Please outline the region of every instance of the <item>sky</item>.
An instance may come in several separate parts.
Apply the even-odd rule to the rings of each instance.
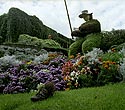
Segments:
[[[85,22],[85,21],[77,16],[84,10],[88,10],[90,12],[88,13],[93,13],[93,18],[99,20],[101,24],[101,30],[104,31],[110,31],[113,29],[117,30],[118,29],[125,29],[125,1],[123,0],[66,0],[69,15],[72,29],[77,28],[83,23]],[[15,7],[20,9],[30,15],[36,15],[43,23],[45,25],[51,28],[69,38],[71,38],[71,33],[68,19],[65,5],[64,0],[0,0],[0,15],[5,14],[3,13],[8,13],[8,11],[11,7]]]

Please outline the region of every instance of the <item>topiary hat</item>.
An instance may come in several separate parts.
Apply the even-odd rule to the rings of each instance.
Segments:
[[[88,10],[83,10],[81,14],[80,13],[79,17],[82,18],[87,15],[92,15],[94,13],[88,13]]]

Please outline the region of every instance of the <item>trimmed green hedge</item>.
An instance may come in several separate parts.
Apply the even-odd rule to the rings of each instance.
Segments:
[[[77,53],[81,53],[82,52],[82,48],[81,48],[83,41],[84,43],[85,38],[81,38],[77,39],[74,43],[72,43],[69,48],[68,56],[72,55],[76,56]]]
[[[87,36],[86,35],[86,39],[82,44],[82,52],[85,53],[88,51],[91,51],[94,47],[99,48],[100,47],[101,39],[101,34],[99,33],[95,34],[91,34]]]
[[[37,37],[33,37],[25,34],[23,34],[19,36],[18,43],[23,44],[31,45],[40,46],[41,48],[48,47],[52,48],[53,46],[53,48],[56,47],[61,48],[60,44],[51,39],[47,39],[43,40],[44,39],[38,39]]]

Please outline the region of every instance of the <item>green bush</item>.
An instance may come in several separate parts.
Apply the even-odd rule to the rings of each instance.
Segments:
[[[115,49],[119,51],[120,50],[123,48],[125,48],[125,43],[123,43],[121,44],[116,46]]]
[[[78,39],[73,43],[70,45],[68,55],[69,56],[74,55],[75,57],[77,53],[81,53],[82,51],[81,46],[82,48],[82,44],[85,39],[86,38],[80,38]]]
[[[95,33],[87,35],[83,41],[83,44],[82,41],[81,40],[77,41],[76,41],[72,44],[70,45],[69,54],[69,55],[73,55],[79,52],[86,53],[87,51],[91,51],[94,47],[99,48],[104,51],[108,51],[112,46],[120,45],[116,48],[119,50],[124,46],[125,38],[125,30],[113,30],[109,32],[107,31],[99,33]],[[82,43],[82,47],[81,47],[80,48],[81,44]],[[80,49],[82,48],[82,50]]]
[[[111,46],[115,45],[119,45],[125,42],[125,30],[113,30],[110,32],[102,32],[103,36],[101,42],[101,49],[105,51],[107,51]]]
[[[61,48],[60,44],[51,39],[46,39],[42,41],[45,43],[46,47],[56,47]]]
[[[108,66],[104,65],[106,66],[102,65],[101,67],[101,71],[98,76],[97,81],[98,85],[101,86],[106,84],[119,82],[122,81],[122,76],[119,72],[118,69],[118,65],[109,63],[109,64],[106,65]]]
[[[44,41],[41,39],[36,38],[38,37],[34,37],[24,34],[23,34],[19,36],[18,43],[28,45],[34,45],[42,47],[46,46],[45,45]]]
[[[2,51],[0,51],[0,58],[4,56],[4,52]]]
[[[101,55],[100,57],[101,57],[103,61],[109,61],[107,60],[115,62],[119,62],[120,58],[124,57],[123,56],[121,53],[117,52],[108,52],[106,53]]]
[[[95,34],[91,34],[87,36],[86,35],[86,39],[82,44],[82,52],[85,53],[88,51],[91,51],[94,47],[99,48],[100,47],[102,34],[101,33],[97,33]]]
[[[86,87],[90,87],[95,86],[96,82],[93,80],[93,76],[89,74],[81,74],[78,79],[79,87],[81,88]]]
[[[3,41],[3,38],[4,37],[0,36],[0,45]]]
[[[61,47],[60,44],[51,39],[47,39],[43,40],[44,39],[38,39],[37,37],[33,37],[25,34],[23,34],[19,36],[18,43],[24,44],[27,45],[25,44],[29,45],[40,46],[41,48],[45,47],[49,47],[52,48],[56,47],[60,48]]]

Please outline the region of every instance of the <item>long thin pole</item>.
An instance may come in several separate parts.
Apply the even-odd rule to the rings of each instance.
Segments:
[[[64,0],[65,5],[68,18],[70,29],[72,34],[72,28],[69,15],[67,5],[66,0]],[[72,38],[73,40],[73,35]]]

